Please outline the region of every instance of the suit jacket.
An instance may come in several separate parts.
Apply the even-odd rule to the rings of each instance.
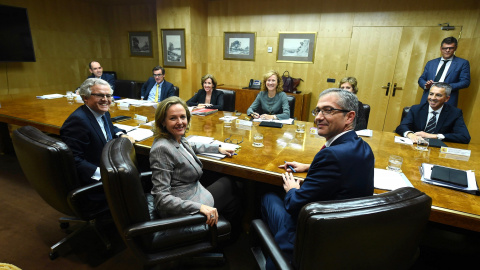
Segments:
[[[443,134],[445,137],[445,141],[461,143],[469,143],[471,138],[463,118],[463,114],[461,110],[445,103],[439,117],[433,134]],[[428,115],[429,107],[429,103],[412,106],[408,113],[397,128],[395,132],[402,136],[403,136],[405,132],[410,131],[415,132],[424,131],[427,122],[427,118],[432,117]]]
[[[470,68],[469,61],[458,57],[454,57],[446,75],[444,82],[450,84],[452,87],[452,91],[450,99],[447,103],[453,106],[457,107],[458,97],[458,90],[466,88],[470,85]],[[423,73],[418,80],[419,85],[424,91],[420,104],[427,103],[427,99],[429,90],[424,89],[425,82],[429,80],[434,80],[441,58],[437,58],[427,62]]]
[[[211,99],[209,103],[213,105],[207,108],[216,109],[220,111],[224,110],[223,109],[224,103],[223,95],[224,95],[223,91],[215,90],[214,91],[213,89]],[[187,101],[187,105],[190,106],[196,106],[201,103],[205,103],[206,95],[207,94],[205,90],[204,89],[200,89],[194,96]]]
[[[328,147],[318,152],[311,164],[306,177],[300,189],[292,189],[285,195],[284,204],[287,211],[291,216],[296,218],[302,207],[309,203],[317,201],[337,200],[369,196],[373,195],[374,168],[375,158],[370,146],[353,131],[349,131],[338,138]]]
[[[115,80],[113,76],[109,74],[103,73],[102,74],[101,79],[102,79],[108,82],[112,89],[113,90],[115,90]],[[88,77],[89,78],[95,78],[95,76],[93,74]]]
[[[73,112],[65,121],[60,130],[60,134],[62,139],[69,147],[74,155],[77,172],[81,180],[86,184],[96,182],[91,177],[99,166],[103,148],[107,141],[98,123],[93,114],[86,105],[82,105]],[[116,134],[120,132],[126,133],[125,132],[112,124],[109,112],[106,112],[105,115],[113,138],[117,137]]]
[[[164,80],[161,88],[160,101],[162,101],[167,98],[171,96],[174,96],[174,85]],[[141,97],[146,100],[148,97],[153,87],[156,83],[155,78],[151,77],[142,85],[141,92]]]
[[[152,171],[152,179],[153,187],[151,192],[154,196],[154,201],[157,211],[161,217],[165,217],[183,214],[190,214],[198,212],[202,204],[214,207],[214,200],[210,192],[201,185],[199,181],[203,173],[201,161],[197,158],[196,153],[209,152],[218,153],[218,145],[202,144],[193,144],[191,147],[185,138],[181,138],[181,143],[188,153],[181,149],[179,144],[175,139],[157,138],[153,144],[150,153],[150,164]]]

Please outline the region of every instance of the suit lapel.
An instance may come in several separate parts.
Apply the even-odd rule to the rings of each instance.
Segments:
[[[101,129],[99,124],[95,118],[93,114],[86,105],[82,105],[85,106],[82,108],[86,115],[93,129],[99,138],[103,143],[105,146],[106,142],[106,139]]]
[[[443,108],[441,112],[435,128],[435,133],[438,134],[440,129],[443,125],[446,119],[447,119],[450,112],[450,108],[446,105],[448,104],[444,104]]]
[[[181,142],[184,147],[191,155],[194,159],[196,163],[197,164],[193,164],[191,159],[189,155],[183,151],[180,151],[180,152],[191,164],[196,170],[199,175],[202,173],[198,171],[197,168],[198,167],[201,169],[203,166],[201,162],[193,151],[192,149],[186,140],[187,139],[182,138]],[[174,143],[178,143],[174,140]]]
[[[435,66],[431,69],[430,73],[431,71],[430,78],[433,80],[435,78],[437,71],[438,66],[441,60],[441,58],[436,58],[438,59],[435,59],[433,63],[434,65]]]
[[[420,120],[420,131],[424,131],[427,122],[428,114],[429,108],[428,110],[429,104],[428,102],[424,104],[419,111],[419,116],[418,116]]]
[[[456,57],[455,56],[452,60],[452,63],[451,63],[446,75],[445,78],[444,82],[448,82],[448,77],[456,68],[456,66],[458,62]]]

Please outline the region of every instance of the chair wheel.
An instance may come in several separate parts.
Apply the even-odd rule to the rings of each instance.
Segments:
[[[60,224],[60,228],[63,229],[67,229],[69,227],[69,223],[67,222],[61,222]]]
[[[56,260],[54,259],[58,258],[58,252],[54,252],[52,253],[53,252],[49,253],[49,256],[51,260]]]

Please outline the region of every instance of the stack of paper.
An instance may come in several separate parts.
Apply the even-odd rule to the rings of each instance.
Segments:
[[[127,134],[135,139],[135,141],[141,141],[153,136],[154,134],[152,130],[141,128],[136,128],[128,132],[127,133]]]
[[[65,95],[57,94],[47,94],[49,95],[37,96],[38,99],[50,99],[63,98],[64,96]]]
[[[399,172],[389,171],[389,170],[374,168],[374,187],[378,189],[387,190],[394,190],[403,187],[414,187],[411,183],[403,173]]]

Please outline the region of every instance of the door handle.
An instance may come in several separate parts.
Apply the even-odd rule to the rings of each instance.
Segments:
[[[382,86],[383,89],[387,89],[386,92],[386,94],[384,95],[388,96],[390,86],[390,82],[386,85],[388,86]]]
[[[397,83],[394,83],[392,96],[396,96],[395,95],[396,90],[401,90],[404,88],[400,87],[397,87]]]

